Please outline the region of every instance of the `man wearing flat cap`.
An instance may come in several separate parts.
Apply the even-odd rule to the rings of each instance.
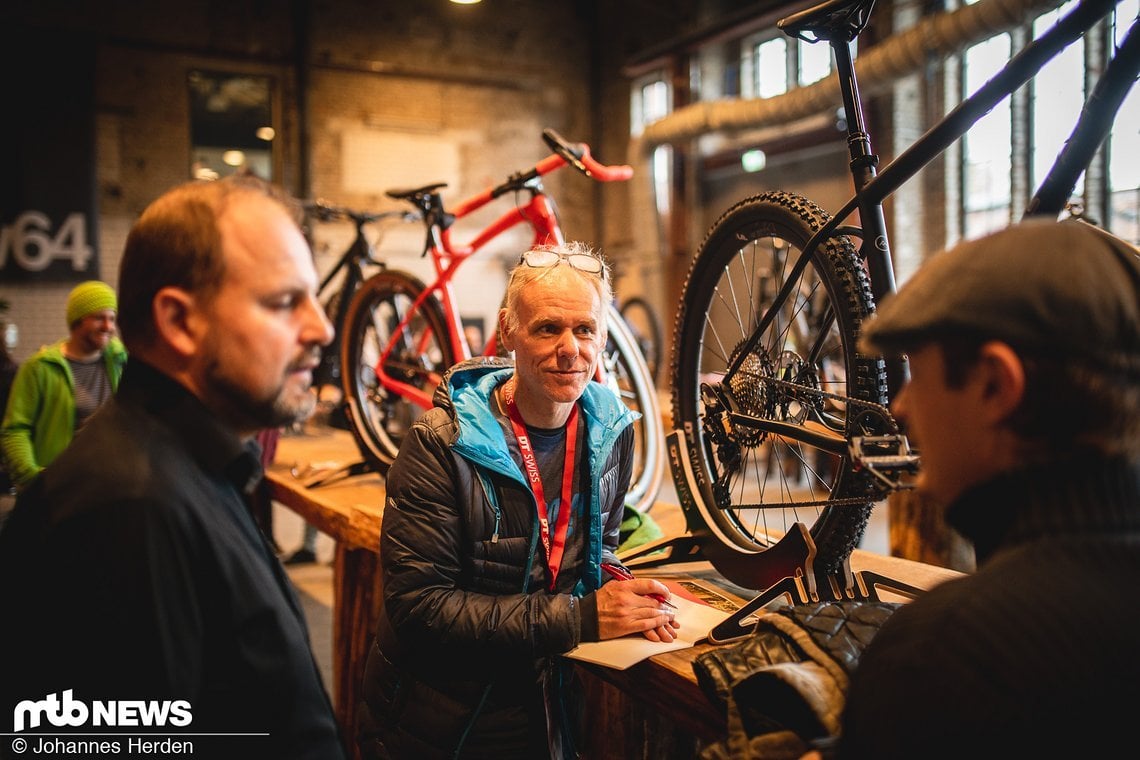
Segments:
[[[116,333],[117,298],[114,290],[104,282],[93,280],[76,285],[68,296],[66,313],[69,337],[44,347],[21,365],[14,380],[0,431],[0,448],[12,483],[21,490],[66,448],[87,419],[116,389],[128,354]]]
[[[978,571],[942,584],[895,612],[863,653],[850,687],[837,755],[841,758],[1093,757],[1135,752],[1135,689],[1140,680],[1136,643],[1140,614],[1140,250],[1084,222],[1032,220],[932,257],[865,325],[860,349],[871,354],[908,355],[911,377],[892,404],[922,462],[918,483],[926,503],[945,510],[946,521],[975,546]]]

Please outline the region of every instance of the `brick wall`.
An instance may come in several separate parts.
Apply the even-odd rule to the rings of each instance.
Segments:
[[[578,3],[510,0],[464,8],[440,1],[415,5],[353,0],[309,4],[306,15],[291,17],[287,3],[234,2],[220,15],[214,2],[122,0],[99,11],[84,3],[49,0],[33,8],[4,10],[38,26],[87,29],[99,39],[96,67],[96,102],[100,268],[92,275],[116,285],[123,242],[132,220],[162,191],[190,177],[188,71],[196,68],[268,75],[274,79],[278,129],[275,177],[295,193],[379,210],[392,204],[383,195],[383,180],[400,167],[411,184],[448,180],[445,200],[452,203],[530,165],[548,153],[539,136],[543,127],[554,127],[573,140],[595,141],[591,83],[591,37]],[[67,333],[62,316],[70,284],[0,285],[0,297],[10,300],[9,319],[19,326],[18,360]],[[594,198],[596,184],[569,170],[550,177],[546,188],[556,198],[567,234],[601,245]],[[493,316],[505,261],[530,241],[527,234],[507,238],[507,246],[465,266],[477,284],[469,311]],[[399,144],[401,137],[447,147],[454,156],[452,176],[438,177],[435,155],[385,155],[383,147]],[[383,238],[402,267],[419,272],[422,231],[399,231]],[[308,164],[300,167],[301,127],[297,92],[299,55],[313,63],[307,72]],[[346,230],[333,228],[318,233],[319,269],[347,243]],[[413,182],[419,163],[425,173]],[[473,221],[487,221],[491,210]]]

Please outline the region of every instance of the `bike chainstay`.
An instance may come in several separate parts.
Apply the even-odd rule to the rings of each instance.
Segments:
[[[801,397],[806,397],[815,400],[829,399],[846,404],[849,411],[852,405],[868,410],[888,424],[887,431],[876,431],[877,435],[893,435],[899,433],[899,427],[886,405],[829,392],[816,388],[741,369],[737,373],[753,380],[793,390]],[[886,494],[873,493],[869,495],[789,502],[773,502],[754,504],[715,504],[716,508],[721,510],[770,509],[860,505],[883,498]],[[734,414],[729,408],[711,412],[718,417]],[[722,381],[720,395],[731,392]],[[755,416],[741,412],[737,413],[743,416]],[[850,440],[851,435],[844,435],[845,440]],[[741,445],[733,441],[734,445]]]

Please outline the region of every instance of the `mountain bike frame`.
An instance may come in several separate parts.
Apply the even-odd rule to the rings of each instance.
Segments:
[[[797,193],[769,190],[734,203],[710,229],[691,266],[676,323],[673,368],[674,432],[666,437],[674,483],[690,530],[663,561],[698,549],[726,577],[745,588],[768,589],[709,635],[715,642],[746,634],[749,613],[782,593],[799,602],[828,598],[872,598],[876,584],[909,595],[911,591],[850,571],[849,556],[862,537],[871,510],[920,465],[888,406],[907,378],[906,360],[860,354],[857,343],[860,325],[896,287],[882,202],[970,129],[985,113],[1039,73],[1044,64],[1113,12],[1118,0],[1084,0],[879,172],[866,127],[852,55],[853,42],[866,25],[874,0],[828,0],[779,21],[777,27],[793,38],[827,42],[833,50],[845,117],[855,195],[834,214]],[[1108,133],[1140,67],[1140,36],[1134,19],[1087,100],[1067,144],[1027,208],[1026,214],[1060,214],[1079,178]],[[658,564],[663,545],[642,546],[637,557],[622,557],[626,566]],[[783,530],[769,531],[768,514],[784,522]],[[813,513],[810,530],[800,517],[800,509]]]
[[[545,129],[542,136],[553,152],[529,169],[511,175],[506,181],[463,200],[450,212],[446,211],[439,191],[447,185],[438,183],[409,190],[391,190],[386,195],[413,203],[421,214],[428,233],[423,254],[431,256],[436,277],[418,296],[384,348],[375,367],[376,375],[386,390],[395,393],[425,409],[430,408],[432,393],[396,379],[383,370],[398,340],[407,338],[406,327],[427,299],[437,297],[442,305],[448,328],[447,338],[455,357],[472,358],[471,348],[464,336],[453,281],[459,266],[496,237],[519,224],[529,224],[534,231],[533,245],[565,243],[553,200],[545,194],[541,178],[570,164],[592,179],[603,182],[628,180],[634,172],[628,165],[604,165],[592,157],[589,146],[584,143],[572,145],[551,129]],[[508,193],[525,193],[527,198],[499,216],[464,244],[452,240],[452,226],[458,220],[466,217]],[[497,350],[497,330],[492,330],[483,355],[494,355]],[[443,378],[432,376],[436,385]]]
[[[747,355],[758,349],[760,338],[795,288],[799,278],[824,241],[839,234],[860,239],[859,253],[868,270],[875,303],[895,290],[894,271],[882,205],[884,200],[962,136],[995,105],[1034,77],[1046,63],[1084,34],[1093,24],[1109,15],[1120,0],[1085,0],[1015,56],[993,77],[878,173],[878,156],[873,153],[866,128],[852,53],[854,40],[867,23],[874,0],[832,0],[778,21],[778,27],[790,36],[810,42],[826,41],[833,50],[847,122],[850,168],[856,193],[807,243],[743,351],[729,367],[722,386],[727,386]],[[1025,211],[1025,215],[1060,215],[1080,176],[1112,127],[1116,113],[1136,79],[1140,64],[1140,20],[1134,20],[1115,54],[1089,96],[1070,137]],[[889,398],[893,398],[908,377],[904,358],[886,359]],[[812,443],[840,455],[846,452],[848,440]],[[862,227],[843,224],[857,210]],[[767,429],[765,420],[753,419],[748,422],[761,430]],[[864,463],[873,468],[876,464],[874,456],[864,456]],[[788,435],[786,427],[768,431]],[[816,359],[821,346],[817,346],[809,358]]]

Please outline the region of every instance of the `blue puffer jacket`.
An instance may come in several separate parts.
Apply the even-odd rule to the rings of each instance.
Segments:
[[[581,642],[584,630],[596,633],[596,607],[591,593],[602,584],[600,564],[614,560],[626,491],[631,476],[634,416],[609,389],[591,382],[580,401],[579,462],[575,501],[582,509],[582,549],[573,564],[564,563],[551,593],[533,494],[525,479],[515,438],[505,417],[495,414],[494,390],[513,373],[506,360],[481,358],[454,366],[436,392],[435,405],[411,429],[388,475],[380,554],[383,572],[383,601],[375,641],[365,671],[361,750],[369,757],[529,757],[570,754],[574,710],[556,656]],[[547,709],[554,716],[547,736]]]

